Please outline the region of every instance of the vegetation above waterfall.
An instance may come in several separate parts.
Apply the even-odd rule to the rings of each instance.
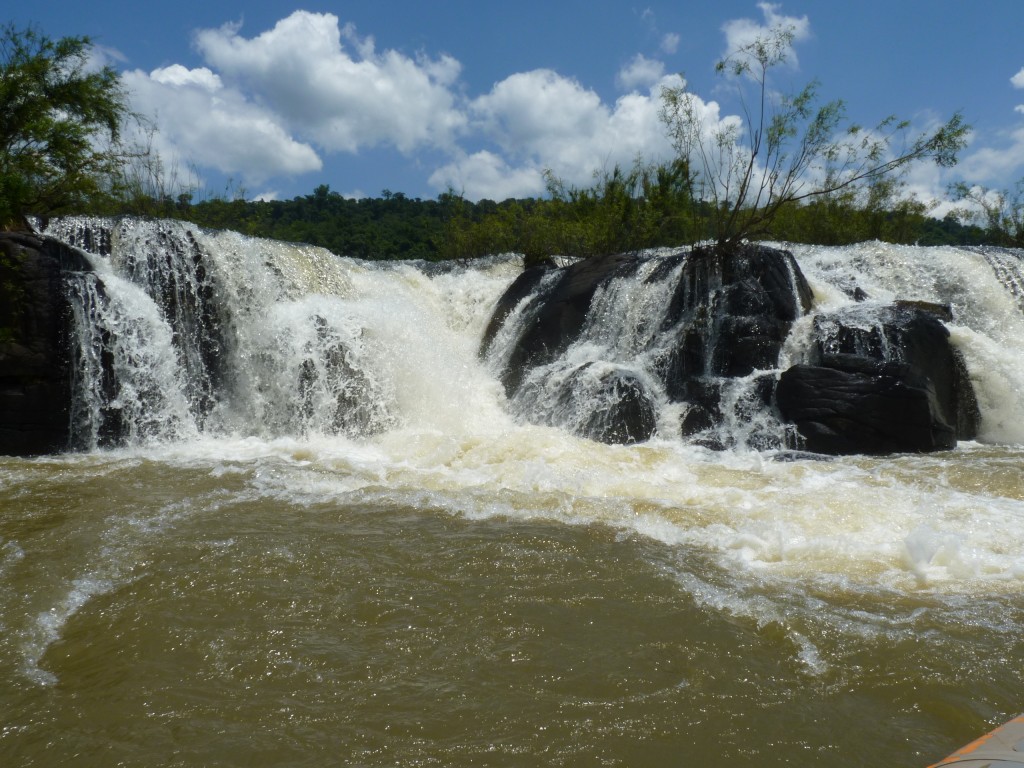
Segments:
[[[88,37],[68,37],[54,41],[33,29],[19,30],[9,23],[0,28],[0,229],[11,228],[27,213],[77,212],[118,196],[116,181],[133,152],[121,141],[123,127],[133,119],[118,73],[112,67],[90,68],[89,55],[93,44]]]
[[[836,245],[875,239],[899,243],[1024,245],[1024,186],[1012,193],[961,183],[950,191],[962,205],[941,220],[928,215],[931,205],[906,195],[901,175],[911,164],[929,160],[945,166],[953,164],[968,130],[959,114],[931,132],[911,137],[907,124],[888,117],[871,130],[843,123],[842,101],[817,106],[816,82],[785,98],[769,86],[768,73],[784,61],[792,31],[782,27],[734,52],[719,64],[720,73],[740,94],[744,120],[724,121],[709,129],[696,99],[682,86],[663,90],[661,117],[676,156],[660,163],[637,159],[632,167],[599,171],[590,187],[575,187],[548,173],[546,195],[540,198],[469,201],[452,189],[429,201],[385,190],[378,198],[348,199],[322,184],[310,194],[283,201],[247,201],[241,187],[211,194],[182,179],[151,150],[153,136],[130,111],[117,74],[112,68],[89,66],[92,43],[86,36],[51,40],[33,29],[19,30],[10,25],[0,28],[0,230],[20,226],[23,216],[74,213],[150,215],[186,219],[207,227],[231,229],[256,236],[318,244],[340,254],[370,259],[465,259],[498,252],[520,252],[532,263],[557,255],[580,257],[707,241],[727,249],[748,238]]]

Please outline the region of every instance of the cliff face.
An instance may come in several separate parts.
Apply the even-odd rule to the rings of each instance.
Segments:
[[[71,367],[69,360],[71,313],[62,285],[64,272],[90,270],[91,266],[81,254],[54,240],[25,233],[0,233],[0,455],[26,456],[57,452],[67,449],[70,436]]]

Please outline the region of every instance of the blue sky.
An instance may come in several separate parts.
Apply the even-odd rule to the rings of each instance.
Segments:
[[[771,85],[789,93],[816,78],[823,99],[843,98],[852,120],[868,126],[893,113],[923,130],[961,110],[973,129],[970,145],[953,171],[919,167],[907,177],[908,189],[924,200],[938,199],[953,179],[1006,189],[1024,175],[1024,0],[839,0],[620,2],[609,0],[521,0],[511,3],[460,0],[284,3],[265,0],[146,3],[33,0],[7,12],[15,26],[33,24],[50,36],[89,35],[106,61],[120,71],[137,110],[152,117],[157,129],[155,146],[182,177],[195,173],[210,190],[221,190],[230,178],[250,196],[287,198],[308,193],[322,183],[347,196],[379,196],[384,189],[430,199],[450,187],[474,199],[542,194],[545,168],[572,184],[587,184],[597,170],[665,156],[670,151],[657,115],[661,85],[681,73],[712,119],[726,119],[740,110],[731,89],[713,67],[731,45],[772,24],[785,23],[797,31],[789,66],[780,69]]]

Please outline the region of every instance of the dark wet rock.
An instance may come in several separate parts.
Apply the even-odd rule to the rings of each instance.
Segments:
[[[683,269],[664,321],[665,327],[676,334],[676,342],[661,371],[667,391],[673,400],[690,400],[689,391],[693,378],[706,376],[743,377],[755,371],[775,368],[782,345],[794,321],[809,310],[812,300],[811,289],[790,252],[750,243],[726,254],[707,247],[684,255]]]
[[[630,273],[637,268],[639,257],[635,254],[620,254],[604,257],[594,257],[559,269],[557,279],[543,282],[544,269],[538,275],[527,269],[498,302],[499,312],[519,303],[518,295],[527,294],[529,303],[523,311],[523,324],[514,348],[501,375],[507,392],[512,395],[517,390],[531,368],[550,363],[567,350],[570,345],[579,338],[596,290],[616,277]],[[494,315],[489,325],[490,339],[496,333],[501,324]]]
[[[580,425],[578,431],[583,437],[610,444],[630,444],[649,440],[656,431],[656,411],[652,398],[640,378],[633,372],[622,369],[613,369],[595,377],[591,364],[586,364],[576,371],[568,379],[560,397],[562,406],[585,411],[587,415]]]
[[[702,434],[721,422],[719,381],[777,368],[779,353],[794,321],[808,311],[812,301],[811,290],[790,252],[749,243],[725,253],[713,248],[699,248],[666,256],[652,257],[632,253],[592,258],[555,271],[527,270],[511,285],[495,308],[481,347],[486,355],[500,327],[517,311],[517,335],[500,374],[507,393],[513,397],[533,370],[556,361],[582,336],[596,291],[616,279],[637,274],[641,266],[647,267],[644,282],[653,288],[670,280],[667,304],[656,309],[661,314],[648,320],[658,328],[649,348],[659,350],[653,369],[669,401],[688,403],[680,427],[682,435]]]
[[[777,394],[778,406],[784,417],[797,426],[801,437],[800,445],[807,450],[832,455],[857,454],[884,454],[904,452],[923,452],[952,449],[956,444],[956,430],[939,416],[934,390],[926,379],[915,375],[909,366],[897,364],[877,364],[873,370],[798,365],[786,370],[780,378]]]
[[[978,427],[978,406],[962,357],[949,341],[949,331],[942,322],[952,317],[949,307],[919,302],[900,302],[884,307],[864,308],[821,316],[815,320],[816,345],[809,360],[782,373],[775,399],[783,419],[797,427],[800,448],[829,454],[919,452],[952,449],[959,439],[975,438]]]
[[[60,451],[69,448],[71,384],[72,373],[69,358],[71,312],[62,286],[63,274],[70,271],[88,271],[92,268],[81,253],[52,239],[21,232],[0,234],[0,455],[35,455]]]
[[[495,336],[509,316],[520,303],[534,292],[550,267],[536,266],[524,270],[505,291],[492,312],[490,320],[484,334],[481,346],[481,351],[486,354]]]

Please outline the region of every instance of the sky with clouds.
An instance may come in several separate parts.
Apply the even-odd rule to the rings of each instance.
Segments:
[[[287,198],[308,193],[322,183],[347,196],[378,196],[385,189],[427,199],[451,188],[473,199],[543,195],[545,169],[570,184],[586,185],[597,171],[670,156],[671,150],[658,116],[661,88],[685,80],[709,122],[734,120],[743,107],[713,65],[723,56],[779,24],[792,28],[793,44],[771,85],[789,93],[815,78],[823,99],[843,98],[852,120],[869,126],[894,113],[923,130],[961,110],[973,128],[970,144],[955,170],[919,167],[908,178],[909,188],[923,198],[939,197],[951,180],[1008,188],[1024,175],[1024,3],[1019,0],[924,0],[837,2],[728,0],[633,3],[608,0],[489,3],[468,0],[282,3],[265,0],[142,4],[113,1],[88,4],[75,0],[35,0],[7,15],[16,26],[34,25],[49,36],[89,35],[100,57],[120,72],[135,110],[150,117],[157,129],[153,144],[170,165],[189,169],[212,191],[231,181],[252,196]]]

